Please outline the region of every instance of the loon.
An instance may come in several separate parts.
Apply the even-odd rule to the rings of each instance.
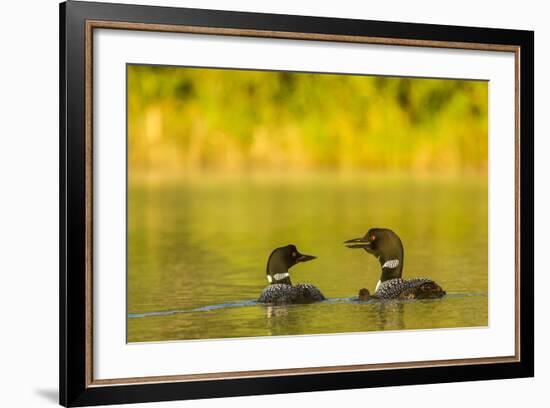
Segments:
[[[367,289],[361,289],[359,293],[359,300],[369,300],[370,298],[387,299],[433,299],[443,297],[446,293],[439,285],[432,280],[424,278],[416,278],[405,280],[401,278],[403,269],[404,252],[402,242],[396,233],[389,229],[379,228],[371,228],[364,237],[352,239],[344,242],[347,247],[355,249],[360,248],[377,257],[382,269],[380,279],[376,287],[374,295],[371,295]]]
[[[318,288],[310,284],[302,284],[292,285],[288,269],[300,262],[306,262],[317,258],[314,256],[301,254],[294,245],[287,245],[287,246],[276,248],[269,257],[266,269],[266,274],[269,284],[262,292],[257,302],[279,305],[284,304],[302,304],[315,302],[325,300],[325,298]]]

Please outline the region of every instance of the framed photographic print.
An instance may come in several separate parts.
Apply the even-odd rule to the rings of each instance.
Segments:
[[[61,215],[60,270],[60,404],[76,406],[354,388],[533,376],[533,151],[534,33],[525,31],[67,1],[60,6],[60,151]]]

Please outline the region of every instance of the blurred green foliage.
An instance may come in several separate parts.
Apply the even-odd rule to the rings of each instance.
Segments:
[[[367,170],[435,171],[456,173],[465,171],[486,172],[488,141],[488,82],[477,81],[277,72],[128,65],[128,158],[131,169],[149,172],[177,171],[186,172],[209,171],[237,172],[250,171]]]

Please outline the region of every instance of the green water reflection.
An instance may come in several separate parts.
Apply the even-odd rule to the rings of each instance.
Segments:
[[[488,320],[487,289],[487,181],[485,176],[449,177],[383,176],[378,175],[346,177],[318,176],[312,177],[197,177],[192,180],[167,180],[130,178],[128,194],[128,313],[133,314],[192,309],[229,302],[255,300],[266,284],[265,265],[272,248],[292,243],[305,253],[316,255],[319,259],[291,268],[293,282],[313,282],[329,299],[341,299],[318,304],[278,307],[250,304],[240,307],[216,308],[184,313],[128,318],[128,342],[217,338],[433,328],[484,326]],[[342,241],[364,234],[372,226],[392,228],[401,236],[405,249],[404,277],[432,277],[451,294],[442,300],[393,303],[359,303],[344,300],[356,295],[360,287],[374,288],[379,277],[379,266],[374,258],[361,251],[348,250],[341,245]]]

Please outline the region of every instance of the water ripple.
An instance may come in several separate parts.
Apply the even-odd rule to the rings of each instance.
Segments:
[[[140,318],[165,316],[177,314],[214,311],[214,310],[252,306],[261,305],[266,305],[255,300],[242,300],[210,305],[189,309],[180,309],[157,311],[138,313],[129,313],[127,318]],[[371,299],[364,301],[360,301],[356,295],[352,297],[342,298],[329,298],[316,304],[339,304],[344,303],[365,304],[369,304],[382,301],[378,299]],[[448,293],[444,299],[449,298],[458,298],[478,296],[487,297],[487,294],[481,293]],[[413,302],[416,300],[402,300],[392,299],[391,302]],[[287,307],[293,305],[280,305],[276,307]],[[431,299],[435,301],[440,299]]]

